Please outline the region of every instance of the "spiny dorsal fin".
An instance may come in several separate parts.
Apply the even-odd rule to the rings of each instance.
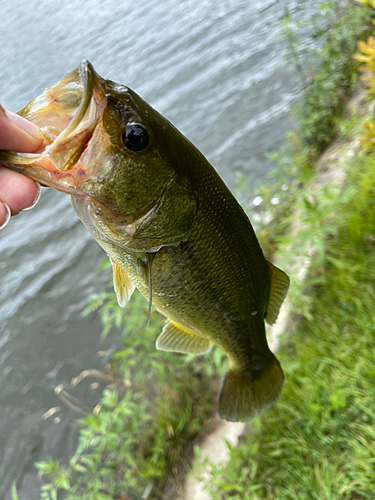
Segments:
[[[122,307],[124,307],[130,299],[132,294],[135,289],[135,287],[122,268],[121,268],[111,259],[113,270],[113,276],[114,288],[117,296],[118,304]]]
[[[156,348],[160,350],[196,354],[206,354],[211,348],[211,343],[209,340],[202,338],[187,330],[180,325],[172,321],[168,321],[164,327],[162,332],[156,342]]]
[[[281,306],[287,294],[289,286],[289,279],[287,275],[281,270],[268,261],[269,268],[271,280],[271,284],[270,297],[267,312],[265,318],[267,322],[272,325],[276,322],[279,312]]]

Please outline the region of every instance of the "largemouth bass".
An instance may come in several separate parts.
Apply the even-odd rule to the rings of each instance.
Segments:
[[[35,154],[0,152],[0,159],[5,165],[41,183],[71,195],[71,202],[79,218],[110,257],[113,267],[114,284],[119,304],[124,307],[136,287],[148,299],[152,297],[154,305],[167,319],[166,324],[155,344],[160,350],[199,354],[208,353],[213,343],[225,352],[229,360],[229,369],[225,377],[219,399],[219,416],[230,421],[248,421],[261,410],[274,404],[280,395],[283,383],[283,373],[279,363],[268,347],[264,321],[274,323],[287,292],[289,280],[285,273],[266,261],[249,220],[242,209],[209,162],[175,127],[129,88],[99,77],[89,62],[83,61],[78,67],[19,111],[20,115],[39,126],[44,142],[43,150]]]

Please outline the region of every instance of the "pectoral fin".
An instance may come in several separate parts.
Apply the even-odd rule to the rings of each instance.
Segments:
[[[265,319],[271,325],[275,323],[277,319],[281,306],[287,294],[289,286],[289,279],[287,275],[281,270],[272,264],[273,263],[268,262],[271,280],[271,286],[270,297],[267,311]]]
[[[156,348],[160,350],[197,354],[205,354],[211,349],[211,342],[192,333],[173,321],[168,321],[165,326],[161,334],[156,341]]]
[[[124,307],[130,299],[132,294],[135,289],[135,287],[122,268],[121,268],[111,259],[113,270],[113,276],[114,288],[117,296],[118,304],[122,307]]]

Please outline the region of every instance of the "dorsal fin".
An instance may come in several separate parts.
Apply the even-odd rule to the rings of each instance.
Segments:
[[[156,342],[156,347],[158,350],[179,352],[183,353],[200,354],[206,354],[211,348],[211,342],[207,339],[201,337],[187,330],[182,326],[172,321],[168,320]]]
[[[121,268],[111,259],[113,270],[113,276],[114,288],[117,296],[118,304],[122,307],[124,307],[130,299],[132,294],[135,289],[135,287],[122,268]]]
[[[287,294],[288,289],[290,280],[286,274],[281,270],[268,261],[269,268],[271,280],[271,286],[269,302],[265,319],[271,325],[275,323],[277,319],[281,306]]]

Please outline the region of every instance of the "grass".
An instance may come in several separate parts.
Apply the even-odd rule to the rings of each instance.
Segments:
[[[314,169],[319,156],[337,135],[351,131],[358,118],[353,116],[350,121],[342,115],[346,104],[358,82],[360,61],[353,57],[359,40],[364,40],[372,33],[375,10],[373,1],[362,0],[359,2],[348,0],[323,1],[319,3],[317,11],[313,18],[301,23],[296,22],[287,10],[282,19],[281,37],[288,43],[287,60],[300,74],[303,85],[303,89],[299,98],[290,110],[296,121],[295,128],[287,133],[285,144],[278,150],[267,155],[277,166],[267,175],[267,181],[250,185],[245,176],[238,174],[237,191],[236,195],[247,212],[252,214],[252,220],[262,247],[268,256],[276,251],[280,240],[283,240],[288,229],[288,220],[293,214],[294,207],[303,186],[310,182],[314,174]],[[310,37],[315,48],[304,47],[300,42],[300,30],[305,31],[308,26],[311,32]],[[262,203],[255,211],[253,203],[255,197],[260,197]],[[372,143],[374,132],[368,137]],[[302,61],[301,53],[305,54]]]
[[[351,500],[375,498],[375,216],[375,160],[373,156],[355,160],[343,198],[339,195],[336,209],[331,211],[329,223],[337,227],[336,236],[328,238],[324,264],[315,269],[310,278],[320,284],[315,286],[310,318],[303,321],[279,355],[280,360],[286,372],[286,380],[282,395],[276,406],[262,415],[252,427],[253,431],[238,448],[231,450],[231,459],[223,469],[212,467],[211,495],[213,499],[253,500],[264,499],[287,500]]]
[[[114,326],[122,330],[122,345],[112,357],[111,371],[112,387],[105,390],[100,405],[100,411],[88,414],[86,418],[80,420],[81,428],[78,448],[67,466],[54,459],[36,464],[46,481],[41,488],[41,500],[55,500],[63,491],[65,500],[137,500],[147,493],[147,500],[163,498],[167,480],[169,492],[178,490],[181,485],[181,476],[190,470],[189,461],[193,453],[193,444],[203,429],[211,429],[217,406],[218,389],[215,383],[216,377],[225,371],[224,354],[218,349],[213,349],[206,357],[156,351],[155,341],[166,319],[156,312],[152,312],[150,326],[146,329],[148,304],[137,291],[125,309],[118,308],[116,296],[112,290],[93,296],[86,312],[99,307],[106,333]]]

